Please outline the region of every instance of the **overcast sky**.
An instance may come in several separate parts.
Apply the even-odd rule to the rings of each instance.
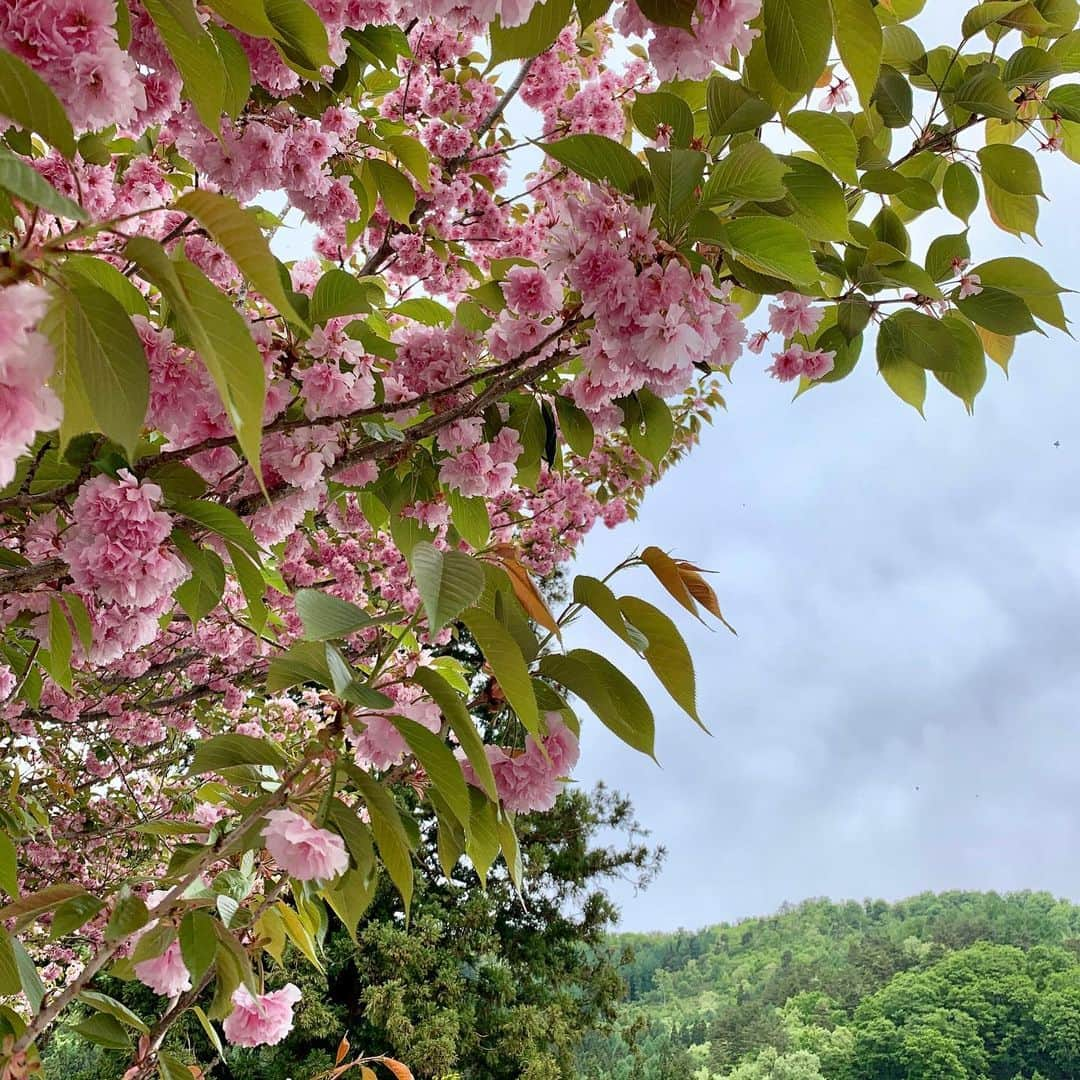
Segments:
[[[632,654],[583,621],[573,643],[604,648],[647,683],[657,714],[659,768],[621,745],[594,720],[584,734],[581,783],[602,778],[631,796],[641,821],[670,852],[660,879],[642,895],[616,888],[626,929],[670,929],[765,913],[808,896],[899,898],[928,889],[1042,889],[1080,898],[1077,702],[1080,698],[1080,508],[1078,504],[1080,347],[1064,335],[1020,339],[1008,378],[993,364],[973,418],[931,379],[925,421],[891,394],[877,373],[871,343],[852,377],[799,398],[762,374],[768,359],[745,356],[736,366],[727,406],[696,451],[649,495],[638,522],[589,537],[575,570],[604,573],[631,550],[655,544],[719,571],[712,580],[738,639],[676,615],[697,661],[700,710],[715,737],[704,736],[674,705]],[[1039,245],[1016,242],[980,219],[970,236],[976,261],[1015,252],[1043,264],[1065,285],[1077,286],[1076,165],[1040,154],[1052,202],[1043,206]],[[949,38],[941,15],[919,23],[931,45]],[[641,572],[623,588],[669,604]],[[954,232],[956,222],[941,212],[939,232]]]

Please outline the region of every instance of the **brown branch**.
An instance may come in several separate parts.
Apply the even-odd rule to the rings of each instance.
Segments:
[[[63,559],[53,558],[34,566],[23,567],[0,575],[0,595],[5,595],[27,589],[47,581],[64,576],[68,565]]]
[[[479,414],[503,394],[525,385],[554,368],[567,359],[566,352],[557,351],[550,356],[522,370],[517,370],[522,364],[536,356],[565,333],[582,322],[580,314],[576,314],[532,349],[500,367],[508,377],[495,378],[481,393],[454,407],[434,415],[404,432],[401,440],[366,440],[353,448],[335,462],[334,471],[341,471],[364,461],[377,460],[399,454],[458,419]],[[259,494],[242,497],[230,507],[241,515],[251,514],[265,504],[267,498]],[[269,502],[279,501],[294,490],[286,484],[268,491]],[[471,376],[470,383],[486,376]]]

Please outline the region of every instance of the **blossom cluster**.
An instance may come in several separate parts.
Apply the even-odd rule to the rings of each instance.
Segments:
[[[24,281],[0,290],[0,486],[10,483],[15,475],[17,459],[28,450],[36,434],[54,429],[61,419],[62,407],[55,393],[47,384],[54,367],[53,351],[48,341],[36,328],[45,312],[48,296],[44,289]]]

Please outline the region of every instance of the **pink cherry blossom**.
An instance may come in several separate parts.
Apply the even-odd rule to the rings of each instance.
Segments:
[[[502,283],[502,289],[509,306],[519,313],[540,316],[547,316],[553,314],[560,307],[562,299],[561,290],[557,289],[551,275],[535,267],[513,266]]]
[[[774,364],[767,370],[773,377],[782,382],[792,381],[797,378],[803,373],[806,353],[802,346],[795,344],[782,352],[774,354]]]
[[[255,996],[242,984],[232,993],[233,1009],[223,1022],[223,1028],[226,1039],[233,1045],[247,1047],[279,1044],[292,1030],[294,1019],[294,1007],[302,998],[301,992],[293,983],[288,983],[282,989]]]
[[[172,522],[167,513],[154,509],[161,496],[161,488],[150,482],[140,483],[128,470],[122,470],[115,481],[107,475],[98,475],[82,486],[73,506],[73,525],[64,536],[62,549],[76,587],[91,593],[103,601],[127,608],[148,608],[170,595],[176,587],[190,576],[190,571],[166,542],[172,529]]]
[[[810,336],[816,332],[824,315],[824,309],[813,307],[811,298],[792,292],[783,292],[777,296],[779,303],[769,305],[769,324],[772,331],[781,334],[785,339],[789,339],[799,333]]]
[[[837,77],[830,85],[820,105],[821,109],[829,111],[848,105],[851,101],[850,83],[849,79]]]
[[[960,299],[965,299],[980,294],[983,290],[981,282],[981,276],[976,273],[967,273],[961,276],[959,284],[958,293]]]
[[[142,983],[158,994],[171,998],[192,988],[190,975],[183,960],[179,941],[174,939],[161,955],[137,963],[134,967],[135,974]]]
[[[835,363],[835,352],[825,352],[821,350],[813,350],[805,353],[803,357],[803,374],[809,381],[815,381],[825,376],[833,370]]]
[[[281,868],[298,880],[331,880],[347,870],[349,858],[343,839],[336,833],[312,825],[307,819],[291,810],[283,809],[269,812],[266,816],[269,823],[263,831],[263,838],[267,849]]]
[[[45,337],[34,329],[44,312],[49,298],[45,290],[26,281],[0,289],[0,487],[9,484],[15,476],[16,461],[29,447],[38,431],[50,431],[59,423],[62,411],[60,403],[52,389],[45,385],[52,372],[54,360],[52,349]]]

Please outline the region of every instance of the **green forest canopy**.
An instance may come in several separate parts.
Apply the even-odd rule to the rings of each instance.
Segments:
[[[623,968],[631,996],[618,1031],[587,1036],[577,1074],[595,1080],[663,1080],[680,1078],[753,1080],[1067,1080],[1080,1075],[1080,907],[1043,893],[954,893],[921,895],[898,903],[808,901],[772,916],[716,926],[694,933],[616,935],[611,943],[634,954]]]

